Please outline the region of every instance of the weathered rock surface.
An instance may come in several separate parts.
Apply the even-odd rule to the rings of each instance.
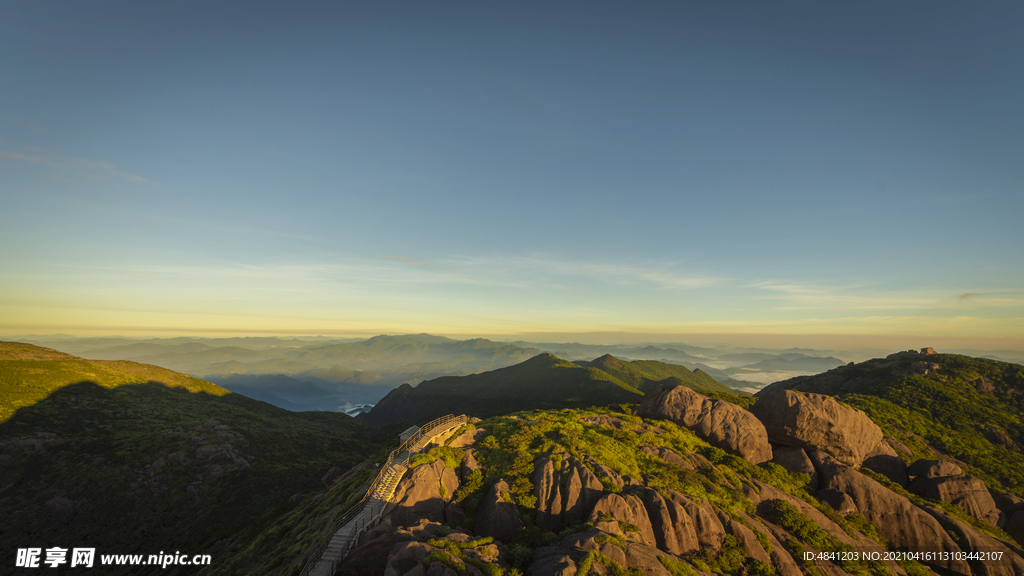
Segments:
[[[488,491],[477,514],[474,525],[475,532],[479,535],[484,537],[491,536],[498,540],[503,540],[513,535],[521,529],[524,525],[517,506],[511,500],[508,496],[511,491],[507,483],[502,479]]]
[[[848,514],[857,510],[856,504],[850,496],[845,493],[830,489],[818,491],[815,496],[818,500],[828,505],[841,514]]]
[[[654,489],[644,488],[634,494],[641,498],[646,509],[651,523],[657,547],[672,554],[679,555],[699,551],[700,545],[692,520],[681,504],[670,499],[666,499]]]
[[[850,467],[836,461],[824,454],[817,452],[810,455],[822,475],[822,484],[825,488],[842,492],[851,497],[861,515],[875,526],[879,534],[893,546],[913,550],[930,550],[948,552],[959,552],[961,550],[935,519],[917,507],[906,498],[895,493]],[[934,559],[924,563],[956,574],[971,575],[970,567],[964,560],[950,559]]]
[[[577,572],[576,565],[571,555],[564,548],[557,546],[541,547],[534,551],[533,561],[527,571],[527,576],[575,576]]]
[[[946,461],[921,459],[914,462],[907,468],[908,475],[923,478],[935,478],[962,475],[962,469],[954,463]]]
[[[810,477],[808,485],[809,489],[814,490],[819,486],[818,474],[812,462],[803,449],[799,447],[785,446],[773,446],[773,462],[794,473],[804,474]]]
[[[865,458],[861,465],[862,468],[867,468],[885,476],[894,482],[902,486],[906,487],[909,481],[906,463],[899,457],[891,445],[886,441],[881,441]]]
[[[965,544],[965,549],[971,551],[1002,552],[1002,558],[997,561],[967,560],[976,575],[983,576],[1024,576],[1024,562],[1019,549],[1015,550],[998,540],[980,532],[973,527],[957,519],[950,517],[943,510],[929,506],[923,509],[937,519],[942,526],[957,536],[958,540]]]
[[[736,521],[731,518],[725,513],[720,511],[718,515],[727,533],[735,537],[739,546],[745,550],[747,556],[771,565],[772,563],[771,559],[760,543],[751,529]]]
[[[448,446],[454,448],[465,448],[474,445],[489,434],[486,429],[480,428],[472,428],[465,431],[449,443]]]
[[[864,412],[843,406],[828,396],[817,394],[807,394],[785,389],[776,389],[764,395],[751,407],[751,411],[764,425],[770,440],[777,444],[802,447],[808,451],[821,449],[846,465],[860,466],[864,459],[875,450],[883,438],[882,431]]]
[[[535,468],[533,480],[534,494],[537,498],[536,525],[544,530],[550,530],[584,519],[603,493],[603,486],[598,478],[583,464],[568,454],[562,454],[560,467],[556,470],[556,463],[549,457],[543,458]]]
[[[726,533],[722,524],[711,505],[706,502],[701,505],[694,502],[679,493],[669,490],[665,490],[673,501],[682,506],[691,519],[700,547],[717,551],[721,549]]]
[[[961,475],[957,476],[933,477],[919,477],[910,482],[909,489],[912,493],[929,498],[951,503],[969,514],[990,525],[995,526],[999,523],[1001,514],[985,484],[981,479],[972,476]]]
[[[446,522],[445,511],[459,485],[458,478],[452,469],[446,467],[443,460],[436,460],[435,462],[418,466],[405,476],[395,490],[391,514],[394,524],[399,526],[412,525],[423,519],[438,522]]]
[[[765,427],[749,412],[733,404],[708,398],[684,386],[676,386],[652,390],[647,393],[637,412],[641,417],[670,420],[690,429],[713,445],[743,457],[755,464],[771,460],[772,453]]]
[[[653,545],[656,543],[653,528],[645,507],[640,498],[631,494],[620,495],[613,493],[609,493],[601,497],[593,508],[587,521],[593,523],[597,528],[613,534],[619,534],[632,541]],[[636,530],[624,530],[618,522],[634,526]],[[610,515],[611,520],[602,520],[603,515]]]
[[[391,556],[391,551],[395,549],[397,544],[416,541],[423,542],[429,539],[442,537],[449,531],[441,524],[423,519],[413,525],[404,527],[393,527],[388,520],[369,530],[360,537],[354,550],[340,564],[337,573],[349,576],[378,576],[384,573]]]

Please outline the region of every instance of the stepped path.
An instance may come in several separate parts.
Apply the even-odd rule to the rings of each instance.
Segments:
[[[393,498],[396,487],[407,470],[410,460],[429,444],[442,441],[469,420],[465,415],[456,416],[448,415],[424,425],[412,436],[393,451],[361,502],[352,508],[337,522],[340,526],[321,554],[316,554],[301,572],[301,576],[333,576],[338,563],[352,548],[360,535],[379,520],[386,506]]]

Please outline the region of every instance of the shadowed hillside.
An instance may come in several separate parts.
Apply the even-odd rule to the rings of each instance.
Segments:
[[[380,442],[391,437],[391,430],[372,430],[344,414],[324,412],[292,413],[169,370],[125,361],[92,361],[24,344],[0,343],[0,389],[5,417],[0,426],[0,465],[4,480],[0,489],[0,545],[5,551],[27,546],[84,545],[97,548],[98,553],[154,553],[162,549],[209,554],[221,560],[240,551],[292,499],[294,507],[304,494],[324,489],[319,480],[333,467],[349,468],[376,451]],[[301,546],[315,535],[298,533],[293,545]]]

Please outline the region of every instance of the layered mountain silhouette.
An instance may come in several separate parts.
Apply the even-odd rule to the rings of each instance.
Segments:
[[[511,411],[538,408],[577,408],[597,405],[636,404],[642,400],[644,391],[663,385],[682,384],[701,391],[736,396],[750,396],[719,383],[702,371],[692,372],[683,366],[654,361],[625,362],[607,354],[590,362],[570,362],[544,352],[518,365],[484,373],[458,377],[443,377],[423,382],[415,387],[403,385],[391,392],[360,418],[369,424],[428,421],[448,413],[457,412],[479,417],[486,417]]]

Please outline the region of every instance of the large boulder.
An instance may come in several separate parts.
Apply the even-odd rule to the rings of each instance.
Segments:
[[[542,459],[536,467],[533,478],[534,492],[537,499],[536,525],[544,530],[553,530],[583,519],[602,495],[603,486],[597,476],[588,468],[572,456],[562,453],[559,465],[549,457]]]
[[[875,451],[883,439],[883,432],[864,412],[844,406],[827,395],[803,393],[786,389],[776,389],[764,395],[751,407],[751,411],[763,424],[772,443],[805,448],[809,452],[813,450],[822,450],[841,462],[851,466],[859,466],[868,455]]]
[[[445,512],[459,486],[458,477],[451,468],[446,467],[443,460],[436,460],[435,462],[421,465],[412,470],[399,484],[392,499],[391,514],[393,523],[400,526],[411,525],[425,518],[434,522],[443,522],[447,520]]]
[[[505,540],[519,531],[524,525],[516,505],[509,497],[511,490],[505,481],[501,480],[493,486],[486,494],[475,519],[474,529],[477,534],[484,537],[492,537],[498,540]]]
[[[923,478],[936,478],[954,476],[962,475],[962,469],[952,462],[936,460],[921,459],[914,462],[907,468],[908,475]]]
[[[912,550],[927,550],[956,553],[961,550],[950,536],[933,517],[913,504],[909,499],[895,493],[854,469],[839,462],[820,452],[815,452],[810,455],[821,475],[823,488],[845,493],[852,499],[860,514],[875,526],[880,536],[897,548]],[[971,575],[971,569],[967,562],[956,558],[955,553],[928,560],[924,562],[952,574]]]
[[[536,549],[533,556],[533,560],[527,572],[527,576],[575,576],[577,572],[576,564],[572,555],[562,547],[556,546],[549,546]]]
[[[1024,559],[1019,548],[1009,546],[1001,541],[982,533],[973,527],[955,518],[951,517],[940,509],[928,505],[925,510],[934,517],[951,533],[957,537],[958,541],[963,542],[965,550],[972,551],[999,552],[1001,557],[997,560],[989,559],[969,559],[968,561],[976,576],[1024,576]]]
[[[951,503],[969,514],[990,525],[995,526],[999,523],[1001,514],[985,484],[981,479],[972,476],[960,475],[941,477],[918,477],[910,483],[909,490],[918,495],[933,499]]]
[[[908,473],[906,464],[897,454],[888,441],[884,441],[879,443],[873,451],[866,455],[861,467],[874,471],[885,476],[901,486],[906,487],[909,481]]]
[[[773,448],[773,457],[772,462],[779,465],[791,472],[807,475],[810,479],[808,483],[809,489],[814,490],[818,488],[818,474],[806,452],[801,447],[783,446],[778,446]]]
[[[639,497],[631,494],[620,495],[613,493],[607,493],[596,503],[587,520],[597,528],[613,534],[620,534],[629,540],[655,546],[656,540],[650,519],[642,501]]]
[[[684,386],[658,388],[647,392],[636,414],[648,418],[670,420],[693,431],[713,445],[740,456],[756,464],[770,460],[772,452],[764,426],[749,412],[733,404],[704,396]]]
[[[671,490],[665,490],[666,494],[670,497],[672,501],[680,505],[690,518],[700,547],[710,549],[716,552],[721,549],[726,533],[722,524],[710,503],[697,504],[683,495]]]
[[[675,555],[680,555],[699,551],[700,545],[692,520],[680,503],[665,498],[655,490],[648,488],[644,488],[636,493],[642,499],[651,523],[657,547]]]

